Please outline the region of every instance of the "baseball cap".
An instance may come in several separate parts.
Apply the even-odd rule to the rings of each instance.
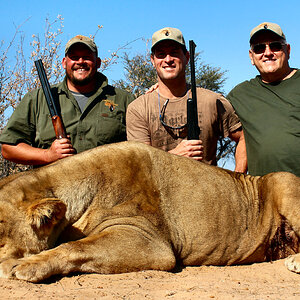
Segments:
[[[252,40],[254,36],[254,35],[263,30],[267,30],[272,32],[279,36],[281,38],[285,40],[286,39],[284,34],[281,28],[278,24],[268,22],[264,22],[252,29],[252,30],[250,33],[250,44]]]
[[[81,43],[87,46],[89,49],[97,54],[97,47],[93,40],[91,38],[81,35],[76,35],[76,36],[69,40],[66,45],[65,50],[65,55],[67,54],[71,46],[72,46],[77,43]]]
[[[152,45],[151,50],[153,50],[153,47],[159,43],[160,42],[166,40],[171,40],[176,42],[183,46],[185,48],[186,48],[184,39],[181,31],[178,29],[177,28],[165,27],[155,32],[152,37]]]

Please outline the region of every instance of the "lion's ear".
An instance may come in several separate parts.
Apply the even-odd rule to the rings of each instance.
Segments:
[[[36,229],[40,234],[45,235],[50,235],[53,228],[65,215],[66,209],[66,205],[61,201],[54,198],[44,198],[46,199],[39,200],[30,205],[27,209],[27,219],[32,227]]]

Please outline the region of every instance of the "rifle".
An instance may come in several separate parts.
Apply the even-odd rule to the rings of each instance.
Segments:
[[[61,117],[55,104],[51,91],[50,87],[44,67],[41,59],[34,61],[37,71],[41,84],[47,103],[52,120],[52,123],[54,128],[55,134],[57,139],[66,138],[67,138],[66,130]]]
[[[190,61],[191,83],[191,91],[192,97],[187,99],[187,121],[188,137],[187,135],[188,140],[194,139],[199,140],[200,130],[198,123],[197,101],[196,89],[195,72],[195,63],[194,65],[195,49],[196,45],[193,40],[190,40],[189,43]]]

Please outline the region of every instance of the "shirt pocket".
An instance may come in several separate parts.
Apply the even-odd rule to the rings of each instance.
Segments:
[[[104,144],[123,141],[126,140],[126,128],[124,124],[122,122],[122,116],[120,115],[114,115],[116,116],[107,117],[103,116],[99,116],[97,120],[97,124],[96,133],[99,138],[99,144]]]

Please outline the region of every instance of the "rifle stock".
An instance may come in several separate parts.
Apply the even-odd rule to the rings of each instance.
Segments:
[[[49,83],[47,79],[46,73],[41,59],[35,61],[35,64],[37,71],[41,84],[47,103],[52,120],[52,123],[54,128],[55,134],[57,139],[66,138],[67,138],[66,130],[61,117],[56,106],[52,95],[51,90]]]
[[[195,66],[194,62],[195,58],[195,49],[196,45],[193,40],[190,40],[189,43],[190,60],[191,82],[191,91],[192,97],[187,99],[187,119],[188,137],[187,135],[188,140],[194,139],[199,140],[200,130],[198,123],[197,101],[196,87],[195,74]]]
[[[52,122],[55,133],[57,139],[66,138],[67,138],[67,136],[64,125],[62,121],[62,118],[57,115],[52,117]]]

